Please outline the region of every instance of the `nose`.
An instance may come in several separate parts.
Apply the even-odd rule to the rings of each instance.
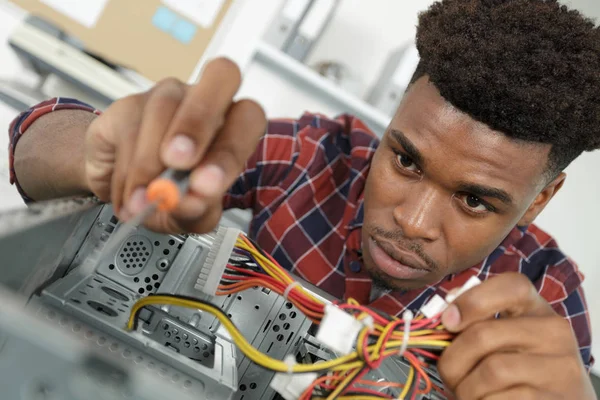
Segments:
[[[424,240],[429,242],[437,240],[441,233],[441,228],[443,209],[444,206],[442,196],[435,188],[427,188],[419,190],[416,188],[412,188],[411,192],[404,197],[402,202],[395,207],[393,212],[395,221],[407,238],[418,240]]]

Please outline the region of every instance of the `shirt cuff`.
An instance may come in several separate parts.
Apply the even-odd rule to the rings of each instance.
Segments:
[[[81,110],[91,112],[97,115],[101,115],[100,111],[89,105],[75,99],[61,97],[57,97],[45,101],[38,104],[19,114],[11,123],[9,127],[9,163],[10,183],[15,185],[23,200],[28,203],[33,201],[23,190],[18,181],[14,168],[14,157],[17,144],[21,136],[25,134],[28,128],[40,117],[54,111],[65,110]]]

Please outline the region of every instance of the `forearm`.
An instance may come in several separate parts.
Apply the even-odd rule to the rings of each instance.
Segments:
[[[85,133],[89,125],[97,115],[83,110],[60,110],[42,116],[31,125],[19,140],[15,150],[14,169],[20,185],[26,194],[34,200],[41,200],[89,193],[85,177]]]

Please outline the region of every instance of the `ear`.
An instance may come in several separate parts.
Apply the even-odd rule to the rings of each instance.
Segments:
[[[521,219],[518,223],[519,226],[525,226],[530,224],[533,222],[554,196],[562,187],[566,178],[566,174],[563,171],[538,194]]]

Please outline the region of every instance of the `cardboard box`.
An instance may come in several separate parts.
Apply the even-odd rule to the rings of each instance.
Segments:
[[[83,42],[87,49],[111,62],[136,71],[152,81],[158,81],[166,77],[176,77],[186,82],[194,73],[197,65],[209,45],[226,13],[230,8],[233,0],[188,0],[179,2],[183,6],[177,10],[166,5],[178,3],[172,0],[167,2],[156,0],[89,0],[53,0],[10,0],[15,4],[30,13],[46,19],[70,35],[74,36]],[[215,18],[194,18],[194,14],[184,12],[193,3],[199,6],[203,3],[210,4]],[[87,9],[82,8],[82,4],[86,4]],[[219,3],[216,9],[214,3]]]

